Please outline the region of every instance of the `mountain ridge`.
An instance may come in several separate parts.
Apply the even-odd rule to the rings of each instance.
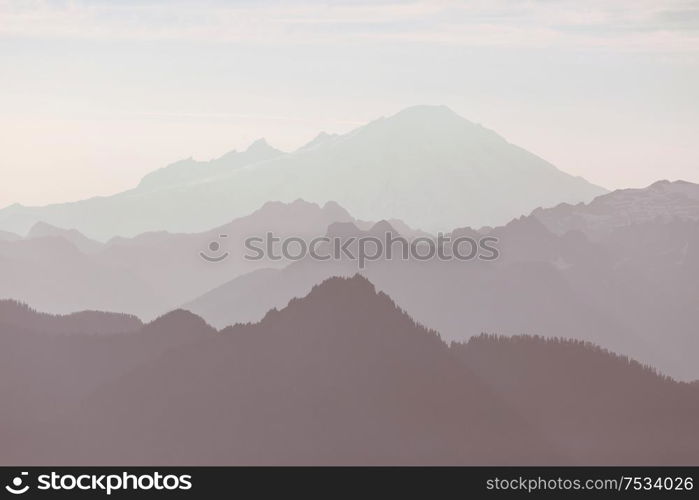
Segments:
[[[149,174],[139,187],[111,196],[41,207],[12,207],[0,210],[0,229],[24,233],[31,224],[40,220],[59,227],[74,227],[90,238],[103,241],[115,236],[129,236],[148,231],[195,232],[222,224],[232,217],[244,215],[269,200],[289,202],[299,198],[322,204],[328,201],[338,202],[357,218],[365,220],[398,219],[426,231],[444,231],[463,224],[479,226],[499,224],[541,206],[550,206],[563,202],[587,201],[606,190],[563,172],[541,158],[511,144],[494,132],[472,123],[444,107],[418,106],[378,120],[311,147],[284,154],[264,145],[262,157],[257,156],[257,148],[209,162],[204,166],[191,160]]]
[[[581,231],[593,238],[598,238],[616,228],[661,219],[666,221],[677,220],[699,220],[699,184],[681,180],[674,181],[658,180],[644,188],[630,188],[620,189],[595,197],[591,202],[574,204],[563,203],[551,208],[537,208],[530,215],[538,219],[552,231],[559,234],[574,230]]]
[[[699,442],[691,431],[699,415],[698,385],[676,382],[623,357],[580,342],[523,337],[480,336],[464,344],[446,344],[435,331],[424,328],[362,276],[328,279],[279,311],[270,311],[260,323],[229,327],[217,332],[195,316],[176,311],[144,326],[140,333],[128,335],[59,337],[48,347],[38,334],[0,331],[0,380],[18,378],[28,367],[13,362],[8,353],[21,349],[40,359],[47,357],[48,372],[40,364],[19,395],[0,383],[0,398],[10,404],[11,412],[0,415],[0,422],[13,431],[0,452],[0,463],[169,465],[567,465],[586,464],[625,465],[693,463],[699,455]],[[46,411],[44,398],[26,398],[48,388],[65,390],[57,408]],[[79,383],[64,386],[67,367]],[[46,414],[50,425],[35,417]]]

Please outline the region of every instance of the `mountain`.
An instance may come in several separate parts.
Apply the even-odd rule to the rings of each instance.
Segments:
[[[134,238],[114,238],[104,244],[91,241],[76,231],[68,231],[37,223],[27,238],[16,241],[0,241],[0,298],[20,300],[40,310],[56,314],[64,314],[83,310],[120,311],[149,320],[201,295],[241,275],[259,268],[284,266],[287,260],[248,260],[243,257],[248,251],[243,242],[250,236],[263,237],[268,230],[280,238],[292,236],[308,240],[324,234],[328,226],[337,221],[353,221],[352,217],[339,205],[330,202],[322,206],[298,200],[291,203],[269,202],[251,214],[202,233],[188,234],[175,234],[164,232],[145,233]],[[208,263],[202,256],[215,260]]]
[[[73,244],[81,252],[87,254],[91,254],[100,250],[104,246],[99,242],[89,239],[76,230],[69,230],[60,228],[41,222],[37,222],[30,230],[24,239],[32,239],[52,237],[61,237]]]
[[[22,236],[16,235],[16,234],[4,231],[0,231],[0,241],[15,241],[22,238],[20,237]]]
[[[283,153],[269,145],[264,139],[259,139],[242,152],[232,151],[216,159],[204,162],[196,161],[191,158],[180,161],[146,175],[136,188],[143,191],[154,190],[200,182],[224,175],[230,171],[258,162],[268,160],[283,155]]]
[[[123,266],[106,265],[98,260],[99,254],[91,255],[84,254],[71,242],[60,236],[32,239],[23,239],[13,242],[0,242],[0,298],[17,300],[28,304],[35,309],[54,314],[65,314],[83,310],[110,311],[119,311],[140,316],[144,311],[144,306],[150,309],[160,305],[155,299],[160,294],[149,288],[143,280]]]
[[[352,261],[316,260],[309,257],[280,269],[260,269],[238,277],[181,306],[182,308],[202,317],[219,329],[233,324],[259,321],[270,309],[285,307],[292,298],[306,295],[314,286],[331,277],[350,276],[356,273],[357,262]],[[376,223],[367,223],[358,221],[334,222],[328,226],[326,236],[341,242],[342,246],[351,254],[358,255],[358,238],[367,237],[374,237],[384,241],[386,233],[395,238],[404,237],[387,221],[380,221]],[[318,255],[333,255],[333,244],[324,244],[317,246]],[[408,232],[414,234],[410,228],[406,228]]]
[[[590,200],[606,191],[579,178],[565,174],[546,161],[510,143],[495,133],[463,118],[443,106],[416,106],[387,118],[382,118],[337,137],[322,137],[312,145],[287,154],[282,154],[265,145],[254,146],[252,152],[220,159],[206,166],[190,160],[181,162],[147,176],[139,187],[110,197],[99,197],[72,203],[35,207],[12,206],[0,211],[0,229],[24,233],[32,224],[41,221],[60,227],[76,228],[88,237],[104,241],[116,235],[127,237],[149,231],[198,232],[247,214],[270,200],[290,202],[299,198],[322,204],[334,200],[362,220],[399,219],[414,227],[433,232],[465,225],[477,226],[501,224],[536,208]]]
[[[135,332],[141,329],[143,324],[139,319],[131,315],[93,311],[83,311],[67,315],[53,315],[39,312],[32,309],[28,306],[19,302],[10,300],[0,300],[0,327],[7,327],[12,326],[39,332],[57,334],[82,333],[106,335],[106,334]]]
[[[332,276],[347,276],[359,271],[412,315],[419,322],[437,330],[448,340],[463,341],[486,331],[510,335],[526,334],[586,340],[616,352],[629,355],[681,380],[699,379],[699,369],[695,361],[699,348],[699,338],[694,334],[699,317],[694,298],[699,295],[699,222],[687,221],[664,222],[660,220],[616,229],[599,240],[592,240],[578,230],[559,235],[552,232],[533,215],[490,230],[486,235],[498,239],[499,258],[495,261],[419,260],[383,259],[367,262],[364,270],[358,270],[357,262],[345,259],[319,262],[310,259],[293,263],[282,269],[261,270],[237,278],[181,306],[200,315],[217,327],[260,320],[267,309],[283,307],[293,298],[305,295],[316,284]],[[334,225],[338,234],[356,234],[350,225]],[[481,238],[481,233],[461,228],[455,234]]]
[[[592,344],[579,341],[520,336],[508,338],[481,335],[464,344],[452,345],[452,351],[477,377],[488,381],[489,387],[506,400],[516,412],[531,421],[552,442],[584,465],[677,464],[696,464],[699,441],[695,436],[687,440],[675,430],[690,428],[699,408],[696,397],[699,385],[675,382],[652,369],[626,357],[613,354]],[[681,403],[685,397],[692,401]]]
[[[419,325],[362,277],[328,280],[281,310],[271,310],[259,324],[229,327],[218,333],[192,314],[176,310],[143,327],[138,333],[107,336],[75,335],[48,338],[35,332],[0,331],[0,397],[12,410],[1,417],[8,435],[0,452],[0,463],[160,465],[314,465],[601,464],[689,464],[699,459],[699,440],[693,431],[699,412],[698,385],[678,383],[634,362],[585,343],[524,337],[480,337],[465,344],[446,345],[436,333]],[[40,361],[30,377],[26,363],[14,362],[7,352],[20,352]],[[24,380],[21,399],[16,384],[3,384],[3,380]],[[62,390],[66,393],[56,401],[44,395]]]
[[[656,221],[699,221],[699,184],[682,181],[671,182],[662,180],[642,189],[622,189],[598,197],[588,204],[581,203],[574,205],[564,203],[552,208],[538,208],[531,213],[552,231],[561,234],[574,230],[583,232],[593,238],[597,238],[618,228],[634,224],[640,224]]]
[[[0,463],[4,465],[23,462],[17,454],[12,460],[13,450],[24,453],[27,458],[36,458],[36,446],[25,447],[28,439],[38,443],[63,428],[58,424],[93,392],[114,380],[157,358],[173,347],[198,341],[200,337],[215,333],[200,319],[184,311],[176,311],[147,325],[141,325],[137,319],[126,315],[82,312],[67,316],[54,316],[36,312],[20,304],[2,301],[0,306],[0,396],[3,401],[3,410],[0,414],[0,440],[3,444],[0,454]]]
[[[308,150],[316,148],[323,145],[328,144],[336,140],[341,136],[338,134],[329,134],[325,132],[320,132],[316,137],[306,144],[299,149],[302,150]]]

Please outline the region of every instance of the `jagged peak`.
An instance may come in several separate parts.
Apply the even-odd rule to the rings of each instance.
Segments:
[[[44,221],[38,221],[32,225],[28,233],[27,232],[27,237],[31,237],[35,235],[41,235],[46,234],[46,232],[53,234],[61,233],[65,234],[69,233],[70,234],[83,236],[78,230],[59,227],[51,224]]]
[[[270,145],[265,138],[259,138],[253,142],[249,145],[245,152],[248,153],[271,152],[278,152],[280,151]]]
[[[383,219],[374,224],[370,229],[369,232],[375,234],[396,233],[395,229],[387,220]]]
[[[324,131],[322,131],[310,141],[301,147],[298,151],[309,150],[318,147],[322,146],[331,142],[340,137],[340,135],[335,133],[331,134]]]
[[[327,227],[326,235],[330,237],[339,237],[356,236],[362,233],[362,230],[353,222],[333,222]]]
[[[317,203],[313,202],[309,202],[301,198],[295,200],[290,202],[278,201],[268,201],[263,204],[255,213],[263,211],[272,210],[276,210],[288,208],[296,208],[305,207],[319,209],[321,208]]]

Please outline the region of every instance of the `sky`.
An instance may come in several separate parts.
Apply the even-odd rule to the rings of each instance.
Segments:
[[[659,179],[699,180],[699,0],[473,1],[232,1],[132,0],[60,1],[0,0],[0,207],[15,203],[39,205],[115,193],[134,186],[144,174],[185,157],[207,160],[234,149],[241,150],[261,136],[280,150],[295,150],[322,131],[342,133],[415,104],[441,104],[555,164],[560,169],[611,189],[645,186]]]

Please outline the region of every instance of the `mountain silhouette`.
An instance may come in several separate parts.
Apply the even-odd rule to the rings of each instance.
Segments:
[[[62,314],[88,309],[125,312],[149,320],[201,295],[241,274],[263,267],[281,267],[288,261],[267,259],[256,261],[244,259],[247,250],[243,242],[249,236],[264,237],[268,231],[279,237],[295,236],[308,240],[324,234],[328,226],[337,221],[353,221],[352,217],[338,204],[330,202],[322,206],[296,199],[293,203],[269,202],[251,214],[202,233],[188,234],[175,234],[164,232],[145,233],[134,238],[114,238],[103,245],[88,239],[75,230],[68,231],[42,223],[36,224],[26,239],[0,242],[0,297],[19,300],[43,311]],[[204,260],[201,253],[213,257],[227,256],[223,261],[213,264]],[[210,249],[212,244],[218,245],[216,252]]]
[[[0,326],[13,326],[38,332],[58,334],[98,334],[103,335],[115,333],[126,333],[138,331],[142,328],[143,324],[139,319],[132,315],[94,311],[83,311],[66,315],[54,315],[35,311],[25,304],[11,300],[0,300]]]
[[[598,197],[588,204],[580,204],[572,205],[564,203],[552,208],[537,208],[532,214],[554,232],[560,235],[573,230],[583,232],[593,238],[598,238],[616,228],[656,221],[668,222],[673,220],[688,221],[699,221],[699,184],[682,181],[670,182],[662,179],[643,189],[621,189]]]
[[[329,134],[325,132],[320,132],[316,137],[300,148],[300,150],[308,150],[316,148],[329,143],[333,142],[341,136],[338,134]]]
[[[502,395],[516,412],[534,423],[550,440],[584,465],[612,464],[617,465],[640,464],[696,464],[699,441],[695,436],[688,438],[678,429],[689,429],[699,408],[697,401],[697,384],[678,383],[635,361],[611,353],[594,345],[580,341],[521,336],[506,338],[490,335],[480,335],[463,344],[452,345],[452,352],[463,360],[472,372],[487,382],[496,393]]]
[[[247,150],[240,152],[232,151],[214,160],[203,162],[195,160],[191,158],[180,161],[146,175],[138,185],[138,189],[143,191],[154,190],[177,186],[184,186],[191,183],[200,182],[226,174],[231,170],[243,167],[251,164],[281,156],[284,153],[269,145],[264,139],[259,139],[249,146]]]
[[[213,325],[220,328],[237,323],[259,321],[271,308],[280,308],[286,306],[290,299],[305,295],[317,284],[332,276],[345,277],[355,274],[357,269],[357,262],[346,258],[342,260],[317,261],[310,256],[283,269],[261,269],[242,276],[211,290],[194,300],[183,305],[183,308],[203,317]],[[359,251],[358,239],[369,237],[385,242],[387,234],[395,239],[404,238],[408,241],[419,233],[406,228],[410,236],[406,237],[394,228],[392,223],[383,220],[375,223],[365,223],[357,221],[337,222],[330,224],[327,229],[326,236],[333,239],[334,243],[322,243],[315,248],[319,255],[334,255],[333,247],[338,242],[348,253],[357,256]],[[396,255],[400,255],[401,250],[396,247]],[[369,253],[376,249],[371,245]],[[399,225],[401,221],[393,221]]]
[[[699,379],[699,369],[695,361],[699,340],[693,333],[699,317],[693,298],[699,295],[699,222],[687,221],[664,222],[660,220],[618,228],[594,241],[578,230],[559,235],[551,232],[535,215],[518,219],[485,233],[498,239],[499,258],[495,261],[403,261],[399,259],[370,261],[361,272],[420,322],[439,331],[448,340],[463,341],[482,332],[496,332],[509,335],[526,334],[587,340],[618,353],[629,355],[681,380]],[[200,315],[216,327],[259,320],[269,308],[284,307],[292,298],[303,296],[316,284],[332,276],[348,276],[358,271],[357,262],[307,261],[293,263],[282,270],[266,270],[239,277],[182,306]],[[454,234],[480,238],[485,234],[468,228],[460,228]],[[353,228],[334,225],[335,230],[351,234]]]
[[[338,137],[320,140],[314,145],[285,155],[265,145],[205,164],[187,160],[148,175],[138,187],[116,195],[42,207],[11,206],[0,211],[0,229],[22,233],[39,220],[60,227],[75,228],[90,238],[104,241],[116,235],[127,237],[150,231],[197,232],[224,224],[232,218],[248,214],[269,200],[288,202],[301,198],[316,203],[337,202],[361,220],[400,219],[414,227],[433,232],[465,225],[477,226],[502,224],[537,207],[549,207],[564,202],[585,202],[607,191],[580,178],[566,174],[544,160],[510,143],[495,133],[463,118],[443,106],[415,106],[388,118],[381,118]]]
[[[21,398],[16,385],[0,384],[0,396],[11,403],[11,412],[4,414],[2,429],[11,432],[0,452],[1,463],[160,465],[341,464],[665,464],[694,463],[699,457],[699,442],[692,430],[699,415],[698,385],[675,382],[642,365],[582,342],[488,336],[449,346],[435,332],[420,326],[362,276],[329,279],[282,310],[271,310],[259,324],[230,326],[218,333],[193,314],[176,310],[143,327],[139,333],[112,335],[69,335],[49,338],[37,332],[2,330],[2,346],[25,352],[46,363],[33,370],[0,349],[0,380],[26,380]],[[61,389],[66,393],[58,401],[48,395]]]
[[[43,222],[37,222],[30,230],[24,239],[32,239],[52,237],[61,237],[70,242],[79,250],[83,253],[87,254],[91,254],[96,252],[103,248],[103,245],[99,242],[89,239],[76,230],[70,230],[59,228]]]
[[[21,304],[2,300],[0,307],[0,394],[3,399],[3,411],[0,415],[0,440],[3,444],[0,461],[3,465],[22,462],[23,456],[36,458],[33,444],[52,437],[54,432],[63,432],[61,422],[89,395],[111,381],[132,371],[142,364],[151,362],[164,352],[176,346],[198,341],[200,337],[215,333],[200,319],[187,312],[175,311],[147,325],[141,325],[136,318],[125,315],[107,315],[95,312],[83,312],[63,317],[38,313]]]

